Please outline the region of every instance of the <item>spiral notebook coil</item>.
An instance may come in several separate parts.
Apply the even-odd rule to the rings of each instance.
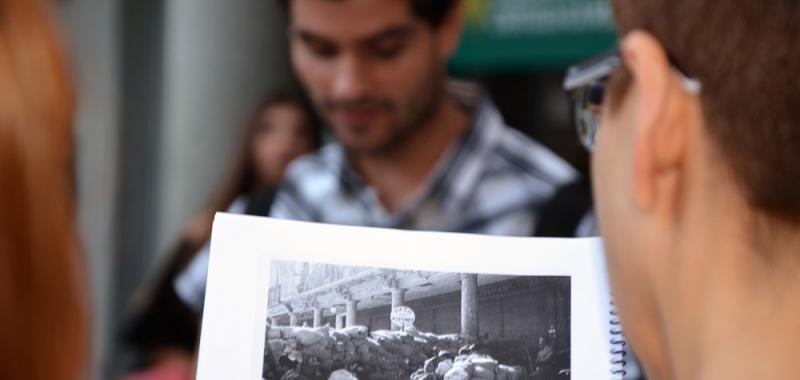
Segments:
[[[627,344],[623,335],[623,331],[618,313],[615,308],[613,302],[611,302],[609,327],[610,339],[610,352],[611,378],[615,380],[623,380],[627,374],[625,369],[626,365],[626,358],[627,352],[625,348]]]

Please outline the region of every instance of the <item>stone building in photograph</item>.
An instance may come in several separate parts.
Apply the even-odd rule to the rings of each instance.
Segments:
[[[414,327],[421,331],[437,334],[460,334],[486,343],[503,342],[507,348],[513,350],[525,349],[535,351],[545,342],[557,351],[570,352],[570,277],[532,277],[416,271],[277,261],[272,263],[268,301],[268,318],[273,326],[300,326],[317,327],[327,325],[338,328],[357,325],[366,326],[370,331],[399,329],[390,322],[390,312],[397,306],[409,306],[415,313]]]

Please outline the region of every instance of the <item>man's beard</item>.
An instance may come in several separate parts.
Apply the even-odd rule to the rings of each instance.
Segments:
[[[415,132],[417,132],[434,116],[444,97],[444,73],[433,73],[420,83],[420,87],[411,92],[406,106],[402,107],[388,98],[366,97],[352,101],[341,101],[331,100],[321,102],[322,115],[333,115],[336,111],[347,110],[377,110],[389,113],[396,117],[395,122],[389,126],[389,134],[383,141],[379,141],[376,145],[368,147],[360,147],[344,146],[351,153],[367,155],[380,155],[397,149],[403,146]],[[331,118],[326,116],[328,122],[333,124]]]

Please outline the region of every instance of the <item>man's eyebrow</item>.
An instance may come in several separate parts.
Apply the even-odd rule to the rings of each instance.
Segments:
[[[292,37],[298,38],[304,41],[313,42],[330,43],[334,42],[328,39],[323,36],[306,29],[298,28],[290,28],[288,34]]]
[[[368,44],[377,42],[388,39],[403,39],[408,38],[412,36],[417,33],[418,29],[413,25],[399,25],[397,26],[389,27],[372,35],[368,37],[363,39],[362,43]]]
[[[358,44],[373,44],[388,39],[403,39],[408,38],[414,35],[418,32],[418,28],[413,25],[399,25],[386,28],[362,39]],[[291,27],[288,31],[289,36],[293,38],[298,38],[304,41],[309,42],[335,44],[335,41],[325,37],[323,35],[302,27]]]

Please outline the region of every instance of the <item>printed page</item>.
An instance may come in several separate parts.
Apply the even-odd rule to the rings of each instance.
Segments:
[[[515,238],[336,226],[221,214],[215,218],[198,368],[199,379],[611,379],[610,335],[610,298],[599,239],[553,239]]]

